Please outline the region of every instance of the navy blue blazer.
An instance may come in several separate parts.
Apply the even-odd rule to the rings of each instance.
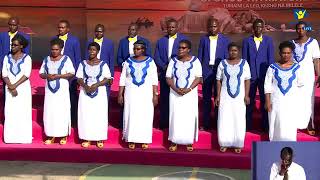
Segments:
[[[64,51],[63,55],[67,55],[71,60],[75,69],[76,71],[79,65],[82,60],[81,55],[80,43],[78,38],[74,36],[70,33],[68,33],[68,37],[65,43],[64,50]],[[56,38],[60,36],[56,36],[52,38]]]
[[[2,70],[3,60],[4,56],[10,53],[10,37],[8,33],[9,32],[1,32],[0,35],[0,66]],[[17,34],[19,34],[23,36],[28,40],[29,44],[26,48],[23,49],[24,53],[29,54],[30,52],[30,36],[22,32],[18,31]]]
[[[260,44],[259,49],[257,50],[253,35],[248,37],[243,40],[242,49],[242,58],[247,60],[249,64],[251,73],[251,80],[259,79],[264,80],[266,73],[267,70],[270,64],[271,64],[275,61],[274,58],[274,50],[273,41],[271,37],[264,35],[262,36],[263,40]]]
[[[103,36],[103,40],[102,44],[100,48],[100,60],[104,61],[108,66],[110,70],[112,76],[113,78],[114,72],[114,45],[112,41],[111,40],[104,37]],[[87,49],[89,44],[93,42],[95,40],[92,38],[88,40],[86,47],[86,51],[85,56],[87,60],[89,56],[88,54],[88,50]]]
[[[156,47],[154,57],[155,62],[158,67],[160,72],[163,71],[165,74],[165,71],[170,59],[168,59],[168,48],[169,36],[167,35],[158,40],[156,44]],[[187,40],[188,38],[184,35],[180,33],[177,33],[177,37],[174,42],[172,51],[171,58],[176,57],[177,55],[179,45],[179,41],[183,40]]]
[[[210,76],[213,72],[209,65],[210,59],[210,41],[209,36],[208,34],[201,37],[198,50],[198,58],[200,61],[202,65],[203,80]],[[219,33],[218,35],[216,51],[215,56],[215,60],[214,67],[217,68],[221,60],[229,58],[228,57],[228,46],[230,42],[229,38]]]
[[[126,36],[119,41],[119,45],[117,55],[117,64],[121,67],[122,67],[122,63],[127,60],[130,56],[129,51],[129,43],[128,36]],[[145,38],[138,35],[137,38],[137,40],[141,40],[145,42],[146,46],[146,56],[148,56],[152,57],[151,48],[151,46],[150,41]]]

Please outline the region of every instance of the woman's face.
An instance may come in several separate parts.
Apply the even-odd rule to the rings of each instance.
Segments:
[[[90,46],[88,50],[89,54],[89,58],[92,59],[96,57],[98,53],[98,49],[94,46]]]
[[[144,45],[136,44],[135,44],[133,49],[135,56],[143,56],[145,52],[145,50],[143,46]]]
[[[239,58],[239,51],[238,47],[234,46],[230,47],[229,51],[229,55],[230,59],[235,59]]]
[[[178,49],[178,56],[181,57],[187,56],[189,54],[190,50],[187,44],[185,43],[180,43]]]
[[[56,44],[57,45],[52,45],[51,48],[51,56],[54,57],[59,57],[57,56],[61,55],[62,48],[58,45]]]
[[[304,24],[300,24],[296,27],[296,31],[299,37],[301,37],[305,36],[307,32],[305,28],[305,25]]]
[[[18,53],[16,52],[22,51],[23,47],[19,42],[18,40],[14,40],[13,42],[12,40],[11,47],[11,52],[14,53]]]
[[[280,55],[282,62],[287,62],[292,60],[292,50],[288,47],[286,47],[282,49],[280,53]]]

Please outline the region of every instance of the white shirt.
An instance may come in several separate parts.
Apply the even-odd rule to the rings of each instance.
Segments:
[[[67,41],[63,40],[64,42],[64,47],[62,49],[61,53],[63,56],[65,47],[66,42]],[[68,33],[66,34],[67,36],[68,38]]]
[[[215,63],[215,59],[217,43],[217,39],[210,39],[210,58],[209,65],[214,65]]]
[[[302,166],[301,166],[296,163],[292,162],[288,169],[288,180],[306,180],[306,175],[304,170]],[[271,168],[270,176],[270,180],[283,180],[284,176],[281,176],[279,173],[281,169],[281,162],[276,162],[278,163],[273,163],[272,167]]]
[[[101,52],[102,46],[103,41],[101,42],[96,42],[99,44],[100,48],[100,49],[97,55],[97,58],[100,59]]]
[[[172,53],[173,46],[175,39],[176,38],[171,37],[170,36],[168,43],[168,57],[170,60]]]
[[[129,41],[129,51],[130,57],[134,56],[134,50],[133,52],[134,44],[136,41]],[[136,39],[137,39],[137,36],[133,37]]]
[[[13,37],[19,32],[17,31],[16,31],[13,36],[10,36],[9,34],[10,42],[9,40],[10,44],[10,48],[9,46],[11,52],[11,46]]]
[[[258,51],[261,41],[254,40],[257,50]],[[261,37],[262,37],[262,36],[261,35]]]

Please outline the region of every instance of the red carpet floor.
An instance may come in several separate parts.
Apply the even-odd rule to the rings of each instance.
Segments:
[[[63,146],[57,144],[51,145],[44,145],[43,141],[45,137],[43,133],[42,120],[42,114],[44,95],[44,86],[45,82],[38,77],[38,67],[35,67],[30,78],[32,86],[33,100],[33,109],[32,113],[33,121],[33,144],[3,144],[3,125],[0,125],[0,160],[21,160],[44,161],[71,162],[83,162],[141,164],[162,165],[188,166],[224,168],[250,169],[251,157],[251,143],[254,141],[262,141],[267,140],[267,135],[257,131],[246,133],[245,146],[241,154],[236,154],[232,152],[220,153],[218,149],[217,131],[208,132],[204,131],[199,131],[199,141],[194,144],[195,152],[187,152],[184,146],[179,146],[179,150],[173,153],[168,151],[168,130],[162,131],[156,128],[153,131],[153,142],[148,150],[142,150],[140,147],[135,150],[129,150],[121,139],[121,130],[118,129],[120,117],[120,108],[117,102],[118,83],[120,73],[118,69],[115,74],[115,81],[112,86],[109,104],[109,124],[108,139],[105,143],[105,148],[99,149],[93,145],[87,149],[82,148],[77,134],[77,130],[73,128],[67,144]],[[303,132],[298,132],[298,141],[319,141],[319,136],[313,137]],[[154,127],[158,127],[159,115],[159,108],[157,107],[155,113]],[[200,101],[199,103],[200,111],[199,113],[201,122],[202,116],[202,101],[201,86],[199,92]],[[258,127],[259,121],[259,113],[257,110],[254,114],[255,127]],[[320,91],[316,91],[316,108],[319,103]],[[320,118],[316,112],[316,121]],[[259,101],[257,101],[257,106],[259,106]],[[3,114],[0,118],[3,119]]]

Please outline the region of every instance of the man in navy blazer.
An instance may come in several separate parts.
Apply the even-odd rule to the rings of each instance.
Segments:
[[[8,21],[8,23],[9,31],[3,32],[0,33],[0,67],[2,70],[3,60],[4,56],[10,53],[11,49],[11,39],[17,34],[19,34],[25,37],[28,41],[30,44],[30,36],[22,32],[18,31],[19,25],[19,19],[16,17],[11,17]],[[29,54],[30,52],[30,45],[28,45],[24,50],[23,49],[24,53]]]
[[[263,131],[268,131],[268,114],[264,108],[265,100],[264,87],[264,83],[266,72],[270,64],[274,63],[274,50],[273,41],[271,37],[262,34],[265,23],[260,19],[256,19],[253,24],[253,28],[254,34],[248,37],[243,40],[242,57],[248,61],[250,68],[251,74],[250,97],[250,104],[247,108],[247,129],[252,131],[252,115],[255,104],[255,100],[257,88],[258,88],[260,97],[260,109],[262,116],[262,122],[261,127]]]
[[[62,53],[63,55],[67,55],[72,61],[72,62],[76,72],[78,67],[82,59],[81,56],[81,52],[79,39],[71,34],[70,31],[70,25],[69,21],[65,20],[60,20],[58,26],[58,35],[53,38],[59,38],[64,41],[64,48],[62,49]],[[75,126],[77,122],[77,109],[78,101],[77,86],[77,82],[76,78],[74,78],[70,80],[70,84],[69,89],[70,93],[71,111],[71,115],[72,125]]]
[[[99,44],[100,46],[100,50],[97,56],[97,58],[105,62],[108,66],[110,70],[112,78],[114,75],[114,45],[112,41],[104,36],[105,29],[104,25],[100,24],[97,24],[95,27],[95,37],[88,40],[86,47],[87,48],[90,43],[95,42]],[[110,93],[110,89],[111,85],[107,85],[108,97]],[[85,55],[86,59],[88,59],[89,55],[88,56],[88,51],[86,48]]]
[[[212,94],[215,98],[217,94],[216,91],[216,76],[217,68],[221,60],[228,58],[228,45],[230,42],[229,38],[219,33],[219,21],[211,16],[208,20],[207,25],[208,34],[201,37],[198,50],[198,57],[201,62],[202,66],[203,80],[203,122],[203,126],[200,127],[200,130],[208,130],[212,128],[212,123],[210,115],[212,110]],[[217,109],[215,109],[215,120],[217,117]]]
[[[133,50],[133,44],[138,40],[142,40],[145,42],[146,46],[146,55],[148,56],[152,56],[151,51],[151,46],[150,41],[143,37],[138,35],[138,25],[135,23],[131,23],[128,28],[128,36],[125,37],[120,40],[117,55],[117,64],[121,67],[122,67],[122,63],[124,62],[130,57],[134,55]]]
[[[157,41],[156,46],[154,57],[155,62],[157,66],[159,72],[160,90],[160,129],[164,129],[169,127],[169,97],[170,89],[167,83],[166,82],[166,70],[169,62],[171,58],[176,57],[177,55],[179,43],[181,40],[188,39],[186,36],[177,32],[178,28],[178,22],[174,19],[170,19],[166,22],[167,28],[167,35],[161,38]]]

